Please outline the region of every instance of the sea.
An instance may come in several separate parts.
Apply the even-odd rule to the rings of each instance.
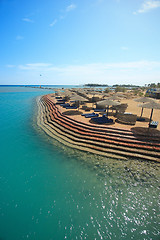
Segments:
[[[37,116],[37,105],[36,101],[37,97],[43,95],[54,92],[54,89],[44,89],[20,86],[0,86],[0,240],[21,240],[25,239],[36,240],[87,239],[91,240],[96,239],[128,240],[132,239],[139,240],[160,240],[160,164],[155,162],[146,161],[142,161],[134,159],[122,160],[101,157],[93,154],[72,149],[63,145],[52,139],[38,127],[36,122]],[[50,86],[53,87],[62,87],[67,88],[72,86]]]

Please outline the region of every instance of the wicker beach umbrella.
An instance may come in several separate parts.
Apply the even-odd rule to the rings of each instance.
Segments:
[[[72,94],[72,92],[68,90],[64,90],[63,95],[66,96],[71,96]]]
[[[80,96],[86,97],[87,95],[86,90],[85,89],[81,89],[77,91],[78,94],[76,95],[82,95]]]
[[[71,100],[83,102],[87,102],[89,100],[83,97],[78,95],[74,95],[74,96],[70,98]]]
[[[107,98],[108,100],[119,101],[120,99],[120,97],[114,95],[112,96]]]
[[[54,92],[58,92],[58,93],[62,90],[58,88],[54,90],[56,91]]]
[[[58,92],[60,93],[58,95],[64,98],[66,99],[64,100],[68,100],[72,94],[70,91],[66,91],[62,92]]]
[[[120,102],[121,98],[115,95],[109,97],[106,99],[116,101]],[[112,107],[112,113],[113,111],[113,105]]]
[[[95,92],[97,91],[88,91],[87,94],[92,95],[98,94]]]
[[[108,112],[109,106],[115,106],[120,105],[120,103],[109,99],[107,99],[97,102],[97,106],[100,106],[106,108],[107,106],[107,115],[108,117]]]
[[[55,90],[55,95],[57,96],[61,96],[61,92],[59,90]]]
[[[146,97],[140,97],[142,98],[134,99],[134,101],[138,102],[142,102],[144,105],[144,103],[155,102],[153,99]],[[139,117],[142,117],[143,113],[143,108],[142,106],[141,116]],[[141,105],[140,104],[140,106],[141,106]]]
[[[134,101],[139,102],[144,102],[142,103],[149,102],[155,102],[152,98],[146,97],[140,97],[142,98],[134,99]]]
[[[160,103],[158,103],[154,101],[140,105],[143,109],[144,108],[152,109],[151,112],[150,119],[150,123],[152,120],[153,110],[156,109],[160,109]]]
[[[97,92],[93,90],[94,91],[90,91],[86,94],[90,96],[91,96],[92,106],[93,108],[94,103],[97,102],[97,96],[99,101],[99,98]]]
[[[78,106],[79,106],[79,102],[86,102],[89,100],[83,97],[78,95],[73,95],[75,96],[71,96],[70,100],[78,102]],[[79,110],[79,107],[78,108]]]
[[[125,95],[121,93],[118,92],[116,93],[112,96],[116,96],[121,98],[125,98]]]
[[[109,98],[110,96],[110,94],[106,93],[104,93],[102,94],[103,98]]]
[[[106,107],[107,106],[111,106],[109,105],[116,106],[120,104],[121,103],[108,99],[107,97],[107,99],[97,102],[97,105]]]
[[[51,97],[55,97],[55,93],[52,93]]]
[[[94,91],[96,89],[92,87],[88,88],[87,87],[88,91]]]

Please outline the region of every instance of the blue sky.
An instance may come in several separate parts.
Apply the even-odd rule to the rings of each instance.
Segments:
[[[20,0],[0,0],[0,34],[1,38],[0,51],[0,84],[83,84],[87,83],[114,84],[134,84],[143,85],[153,82],[157,83],[160,82],[160,1],[156,0],[75,0],[71,1],[65,0],[30,0],[26,1]]]

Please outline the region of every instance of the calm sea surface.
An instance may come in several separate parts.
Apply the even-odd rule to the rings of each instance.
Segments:
[[[78,151],[72,150],[52,140],[40,129],[36,125],[36,97],[51,92],[51,91],[19,87],[0,87],[0,240],[21,240],[25,239],[46,240],[73,239],[111,239],[115,240],[124,239],[128,240],[132,239],[141,240],[147,239],[160,240],[160,206],[159,202],[160,190],[160,164],[149,162],[142,162],[134,160],[123,161],[103,158]]]

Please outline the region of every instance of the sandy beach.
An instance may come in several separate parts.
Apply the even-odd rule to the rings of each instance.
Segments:
[[[145,108],[144,107],[143,114],[143,118],[146,118],[146,121],[142,122],[138,121],[137,120],[135,125],[122,124],[115,121],[116,122],[112,125],[110,126],[117,128],[126,129],[137,128],[141,128],[143,129],[140,129],[145,131],[146,127],[148,130],[148,126],[151,113],[151,109]],[[137,97],[130,99],[121,99],[120,103],[128,104],[126,111],[128,113],[137,114],[135,115],[140,116],[141,114],[141,110],[142,108],[138,106],[138,105],[142,104],[134,101],[134,99],[137,99]],[[89,119],[84,117],[80,115],[73,115],[69,117],[71,118],[82,122],[89,123]],[[152,117],[153,121],[159,121],[160,111],[159,109],[154,109],[153,111],[153,115]],[[83,113],[90,113],[94,111],[92,110],[85,112],[80,105],[79,111]],[[57,105],[58,109],[63,113],[67,110],[59,105]],[[111,113],[110,119],[111,117],[114,121],[115,120],[117,119],[113,116],[112,115],[112,110],[110,110],[110,115]],[[56,102],[55,98],[50,95],[50,99],[56,103]],[[86,103],[86,106],[91,107],[92,107],[92,103]],[[158,130],[160,130],[160,124],[159,122],[157,129]],[[160,103],[160,100],[155,100],[159,103]],[[150,129],[151,131],[154,129]],[[106,126],[109,127],[109,125]]]
[[[109,118],[111,118],[115,121],[111,124],[101,124],[93,123],[91,119],[80,115],[85,112],[80,105],[79,109],[73,109],[69,110],[57,104],[57,100],[53,94],[49,94],[42,97],[38,102],[39,107],[38,124],[51,138],[53,138],[67,146],[84,151],[89,152],[107,157],[112,157],[118,159],[134,158],[139,159],[160,162],[160,133],[159,129],[152,128],[148,128],[150,113],[150,109],[145,109],[143,117],[147,118],[145,122],[140,122],[136,121],[133,125],[118,123],[111,109],[110,111]],[[128,104],[127,112],[140,116],[141,110],[133,99],[124,99],[123,102]],[[153,116],[154,120],[158,120],[158,110],[155,110]],[[88,105],[92,105],[92,103],[88,103]],[[89,111],[93,113],[93,109]]]

